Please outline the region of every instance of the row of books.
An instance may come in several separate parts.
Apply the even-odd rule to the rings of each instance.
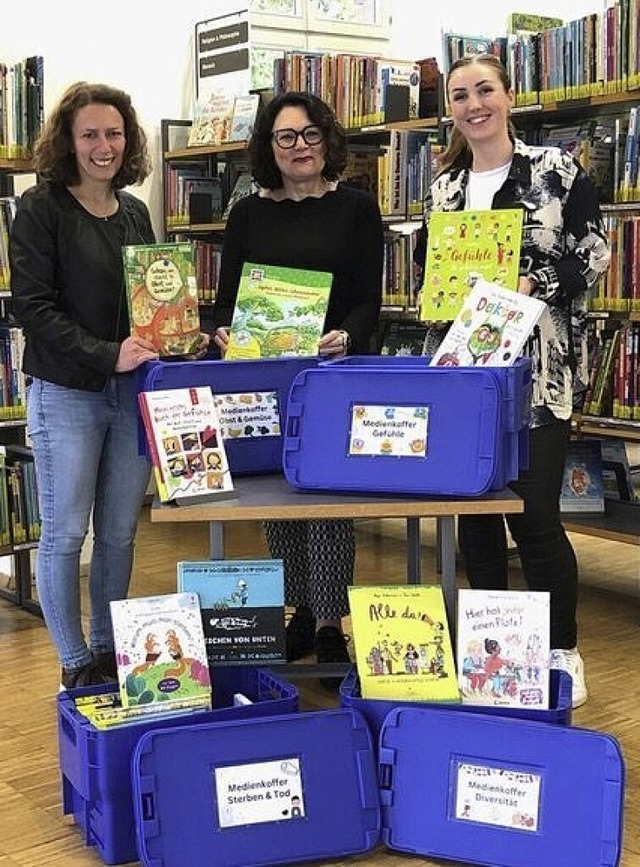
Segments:
[[[640,311],[640,276],[638,272],[638,263],[640,255],[640,216],[629,213],[605,214],[605,220],[611,253],[610,267],[600,280],[590,302],[592,310],[627,312]]]
[[[0,324],[0,420],[13,420],[26,418],[26,381],[22,368],[22,360],[24,345],[24,335],[22,329],[16,326]]]
[[[590,355],[590,366],[589,381],[582,408],[583,414],[601,417],[609,417],[640,422],[640,322],[629,321],[619,324],[613,328],[609,327],[596,331]]]
[[[222,167],[217,175],[211,176],[208,167],[202,160],[177,164],[169,161],[165,162],[165,217],[167,228],[171,230],[187,228],[191,225],[208,224],[225,220],[232,205],[241,195],[250,192],[252,187],[246,164],[233,159],[222,163]]]
[[[0,197],[0,291],[8,291],[10,287],[10,278],[9,255],[9,236],[17,205],[17,201],[16,197],[10,196],[5,197]]]
[[[35,467],[31,451],[27,448],[16,445],[0,446],[0,545],[4,547],[38,541],[40,537],[40,515],[38,501]]]
[[[32,154],[33,146],[42,128],[44,121],[44,61],[42,56],[31,56],[13,63],[0,62],[0,158],[14,159],[27,158]]]
[[[253,130],[260,104],[260,96],[256,93],[234,95],[227,90],[217,88],[202,97],[196,108],[187,143],[189,147],[208,145],[219,145],[231,142],[242,142],[248,140]]]

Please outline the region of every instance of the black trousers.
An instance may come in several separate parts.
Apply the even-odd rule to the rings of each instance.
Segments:
[[[507,541],[504,523],[505,519],[518,550],[525,581],[531,591],[550,591],[551,625],[551,648],[574,648],[577,642],[576,614],[578,587],[578,571],[575,553],[560,521],[559,503],[565,458],[570,437],[570,422],[566,421],[531,429],[529,447],[530,466],[511,487],[524,501],[524,514],[461,516],[458,521],[458,541],[470,587],[480,589],[506,589],[508,584]]]

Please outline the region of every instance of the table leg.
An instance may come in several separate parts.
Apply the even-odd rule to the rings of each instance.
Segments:
[[[408,584],[419,584],[421,581],[421,559],[420,536],[420,518],[409,517],[406,519],[407,531],[407,580]]]
[[[455,628],[456,618],[456,569],[455,546],[455,521],[454,516],[441,516],[437,518],[438,544],[440,560],[441,582],[452,636]]]

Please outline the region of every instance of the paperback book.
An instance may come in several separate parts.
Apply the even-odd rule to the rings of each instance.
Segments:
[[[216,500],[235,496],[233,481],[228,462],[214,396],[209,386],[142,391],[138,396],[140,411],[159,496],[161,502],[185,505]]]
[[[284,580],[283,561],[276,559],[224,559],[226,560],[179,561],[177,565],[177,590],[195,592],[199,599],[209,666],[276,664],[286,662],[284,612]]]
[[[260,96],[254,92],[253,94],[237,95],[234,100],[233,108],[231,117],[228,141],[247,141],[251,136],[255,123],[259,106]]]
[[[522,240],[523,213],[518,209],[474,210],[449,212],[437,211],[431,213],[428,220],[428,233],[420,316],[424,321],[449,321],[455,318],[476,281],[481,278],[515,291],[518,285],[520,252]]]
[[[457,642],[457,665],[459,686],[463,703],[497,706],[549,709],[550,593],[541,591],[460,589],[458,593]]]
[[[539,299],[514,292],[499,285],[478,279],[430,362],[433,366],[508,366],[514,363],[522,353],[527,341],[538,321],[546,309],[546,303]]]
[[[602,453],[600,440],[581,439],[570,441],[566,454],[560,500],[560,512],[565,513],[605,513],[605,498]]]
[[[318,340],[322,337],[333,277],[332,273],[278,266],[244,263],[242,270],[229,336],[226,360],[295,356],[312,356],[318,354]]]
[[[228,140],[234,104],[234,96],[223,89],[218,88],[205,94],[198,101],[194,118],[190,131],[187,144],[188,147],[199,146],[216,146],[220,145]]]
[[[349,586],[349,601],[357,667],[362,698],[410,701],[458,702],[460,698],[442,588],[438,585],[391,585],[387,586]]]
[[[128,245],[123,247],[124,273],[131,334],[150,341],[161,356],[191,355],[198,351],[201,338],[196,276],[195,253],[194,245],[188,241],[162,244]]]
[[[116,600],[110,603],[121,702],[123,707],[130,708],[156,704],[169,711],[174,703],[184,710],[184,702],[189,701],[201,708],[205,704],[211,705],[211,685],[198,596],[187,592]]]

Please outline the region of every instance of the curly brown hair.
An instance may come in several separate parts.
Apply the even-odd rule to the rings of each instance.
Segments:
[[[282,176],[274,158],[271,135],[276,117],[285,106],[299,107],[305,110],[312,124],[319,127],[323,132],[325,151],[325,163],[322,174],[324,179],[330,181],[337,180],[345,169],[347,158],[347,139],[345,131],[332,110],[323,100],[310,93],[295,91],[291,91],[276,95],[259,114],[248,147],[253,177],[258,185],[267,189],[279,189],[283,186]]]
[[[122,116],[124,123],[126,144],[121,167],[112,182],[113,189],[121,189],[128,185],[141,184],[151,173],[152,167],[147,146],[147,136],[139,123],[129,95],[124,91],[109,85],[79,81],[69,86],[49,115],[42,132],[35,145],[34,156],[34,168],[40,177],[67,186],[78,184],[80,177],[73,148],[73,123],[78,110],[92,104],[102,104],[114,106]]]

